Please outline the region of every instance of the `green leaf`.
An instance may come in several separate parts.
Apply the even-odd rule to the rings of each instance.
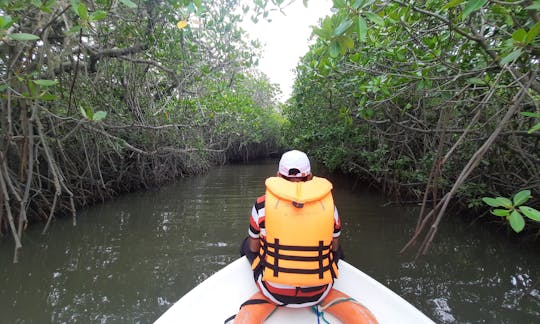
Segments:
[[[353,3],[352,7],[355,9],[359,9],[360,7],[364,5],[365,0],[357,0]]]
[[[85,21],[88,20],[88,11],[87,6],[83,3],[79,3],[77,9],[77,13],[80,18]]]
[[[533,42],[540,31],[540,21],[539,21],[527,32],[526,43],[529,44]]]
[[[354,48],[354,43],[353,39],[347,36],[341,36],[343,37],[338,37],[337,40],[340,46],[340,50],[342,54],[345,54],[348,49],[350,49]]]
[[[501,58],[500,64],[504,66],[505,65],[511,62],[512,62],[519,57],[522,53],[522,49],[517,49],[502,59]]]
[[[530,10],[540,10],[540,1],[534,1],[536,2],[531,5],[525,8],[525,9]]]
[[[520,206],[519,208],[524,215],[529,218],[533,220],[538,221],[540,222],[540,211],[528,206]]]
[[[333,7],[338,9],[340,8],[344,8],[346,7],[346,3],[345,0],[333,0]]]
[[[359,16],[357,19],[357,31],[358,37],[361,42],[365,42],[367,35],[367,31],[368,31],[367,27],[367,23],[365,19],[363,17]]]
[[[80,25],[76,25],[74,26],[68,30],[67,34],[72,34],[77,33],[81,31],[83,27]]]
[[[423,79],[421,80],[419,80],[416,85],[416,89],[419,91],[423,90],[425,87],[425,83]]]
[[[325,40],[329,38],[327,34],[323,31],[325,30],[315,27],[313,27],[312,32],[315,35],[319,36],[320,38],[325,39]]]
[[[505,197],[496,197],[495,199],[499,202],[500,206],[507,207],[505,208],[509,208],[513,207],[512,201],[509,199]]]
[[[359,115],[363,118],[368,120],[372,118],[374,114],[374,111],[372,109],[363,107],[365,108],[359,109]]]
[[[513,27],[515,23],[514,24],[514,20],[512,16],[512,15],[509,14],[504,16],[505,24],[511,27]]]
[[[0,29],[8,29],[13,23],[12,17],[8,15],[2,15],[4,16],[0,16]]]
[[[531,134],[536,131],[540,130],[540,123],[538,123],[529,130],[528,131],[529,134]]]
[[[93,108],[87,107],[85,110],[87,118],[91,120],[93,120],[94,117],[94,113],[92,109]]]
[[[105,19],[108,13],[102,10],[97,10],[91,14],[90,19],[92,21],[97,21]]]
[[[136,4],[133,2],[129,0],[120,0],[120,2],[126,6],[131,9],[137,8],[137,4]]]
[[[313,33],[317,35],[323,39],[327,40],[331,38],[331,34],[332,28],[333,28],[332,23],[329,17],[325,17],[321,25],[321,28],[315,27],[313,27]]]
[[[105,118],[107,116],[107,112],[103,111],[98,111],[94,113],[92,120],[96,122],[101,120]]]
[[[34,83],[43,87],[46,87],[55,85],[59,82],[56,80],[51,80],[39,79],[37,80],[33,80]]]
[[[329,47],[330,45],[329,52],[330,56],[334,58],[338,56],[340,52],[340,47],[338,42],[336,41],[338,40],[331,40]]]
[[[497,5],[490,5],[489,8],[494,14],[501,15],[505,15],[509,13],[509,10],[504,7],[505,6]]]
[[[59,98],[59,97],[53,94],[47,92],[41,95],[40,95],[39,99],[46,101],[51,101],[60,99]]]
[[[494,198],[488,197],[483,197],[482,200],[483,202],[492,207],[500,207],[502,206],[498,200]]]
[[[518,233],[522,231],[525,225],[525,222],[522,215],[518,212],[514,210],[514,212],[513,210],[508,218],[510,225],[515,232]]]
[[[333,32],[333,36],[340,36],[342,35],[352,26],[353,22],[352,20],[347,20],[349,19],[342,21],[341,22],[336,28]]]
[[[513,202],[514,206],[519,206],[531,198],[531,191],[529,190],[525,190],[518,192],[513,198]]]
[[[383,18],[376,14],[371,12],[367,12],[366,15],[367,18],[374,23],[380,26],[384,26],[385,23],[384,22]]]
[[[469,0],[466,5],[463,11],[463,16],[462,14],[463,19],[466,19],[469,15],[483,7],[487,2],[487,0]]]
[[[521,112],[521,115],[529,117],[538,118],[540,118],[540,113],[526,112]]]
[[[12,33],[14,34],[9,34],[8,37],[13,40],[20,41],[33,41],[41,39],[36,35],[31,34],[27,33]]]
[[[506,217],[510,215],[510,210],[506,209],[495,209],[491,211],[490,211],[492,215]]]
[[[28,83],[28,85],[29,93],[30,97],[34,98],[38,96],[39,96],[39,91],[38,87],[36,87],[34,83]]]
[[[80,0],[71,0],[71,9],[72,9],[74,13],[78,15],[78,6],[80,2]]]
[[[441,8],[444,10],[445,10],[456,7],[463,3],[466,0],[451,0],[453,1],[449,1],[446,5]]]
[[[522,43],[526,43],[527,33],[524,28],[520,28],[512,33],[512,38],[514,42]]]
[[[52,10],[55,5],[57,0],[46,0],[48,1],[44,1],[45,3],[40,7],[40,11],[41,10],[48,13],[52,13]],[[41,3],[41,0],[40,1]]]
[[[80,111],[82,115],[84,118],[88,118],[88,117],[85,110],[82,106],[78,107],[80,108]]]

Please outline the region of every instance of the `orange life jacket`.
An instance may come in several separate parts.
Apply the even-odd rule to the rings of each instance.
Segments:
[[[263,280],[276,283],[300,287],[321,285],[331,283],[338,273],[336,263],[333,259],[332,244],[334,225],[334,204],[331,192],[332,185],[327,179],[315,177],[311,181],[301,182],[291,182],[279,177],[270,177],[266,181],[265,221],[266,239],[261,241],[261,246],[258,259],[253,264],[254,269],[259,263],[264,267]]]

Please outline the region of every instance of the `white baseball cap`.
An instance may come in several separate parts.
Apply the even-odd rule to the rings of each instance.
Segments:
[[[293,150],[285,153],[282,156],[279,163],[279,173],[284,176],[289,177],[304,177],[308,176],[311,172],[310,167],[310,161],[305,153],[297,150]]]

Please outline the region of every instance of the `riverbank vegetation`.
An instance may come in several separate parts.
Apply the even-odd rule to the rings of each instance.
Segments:
[[[434,0],[418,2],[359,0],[333,0],[334,10],[314,31],[315,41],[298,65],[292,98],[282,107],[276,100],[279,89],[256,70],[259,45],[250,41],[239,27],[243,8],[249,3],[257,18],[268,17],[269,10],[286,7],[289,1],[189,0],[0,0],[0,94],[1,98],[0,149],[0,233],[13,236],[16,251],[22,246],[23,231],[30,222],[44,222],[44,233],[55,215],[70,214],[76,223],[77,209],[131,191],[153,187],[185,175],[206,171],[210,166],[233,160],[246,160],[281,149],[284,137],[288,146],[303,149],[327,168],[352,174],[400,203],[418,203],[422,205],[415,234],[405,248],[417,245],[419,253],[426,252],[447,209],[452,208],[490,216],[488,207],[493,207],[493,220],[508,220],[514,229],[522,227],[537,236],[540,230],[536,208],[540,191],[539,61],[540,1]]]
[[[70,214],[76,223],[77,208],[108,199],[124,192],[153,187],[181,176],[206,171],[210,166],[231,160],[246,159],[275,150],[279,143],[279,131],[282,119],[275,110],[278,88],[254,69],[258,53],[258,44],[245,40],[245,32],[239,28],[240,16],[236,0],[201,1],[59,0],[14,1],[2,0],[0,4],[0,71],[1,75],[0,184],[0,233],[13,236],[16,251],[21,247],[24,230],[29,223],[42,221],[46,230],[55,215]]]
[[[420,253],[425,253],[433,239],[443,216],[448,207],[480,213],[487,211],[481,197],[511,197],[524,189],[532,192],[531,206],[538,206],[540,190],[539,64],[540,1],[499,1],[473,0],[405,2],[394,1],[335,0],[335,14],[326,18],[314,32],[319,37],[297,68],[293,97],[285,111],[295,146],[305,149],[330,169],[339,169],[358,176],[371,186],[388,193],[396,202],[423,204],[415,234],[405,248],[415,245]],[[534,237],[540,233],[540,213],[532,211],[526,220]],[[505,204],[508,214],[490,217],[512,221],[514,203]]]

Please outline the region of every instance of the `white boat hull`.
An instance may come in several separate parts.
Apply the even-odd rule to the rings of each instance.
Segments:
[[[238,312],[239,306],[258,290],[254,282],[251,268],[247,259],[243,257],[233,262],[204,281],[180,299],[155,322],[156,324],[175,323],[223,323],[228,318]],[[335,281],[335,288],[351,296],[370,310],[380,323],[434,323],[428,317],[398,295],[361,271],[341,259],[338,264],[340,273],[340,277]],[[311,308],[304,308],[298,309],[282,307],[275,311],[265,323],[318,323],[317,316]],[[331,323],[341,323],[329,314],[323,313],[324,318]],[[324,322],[321,318],[320,322]]]

